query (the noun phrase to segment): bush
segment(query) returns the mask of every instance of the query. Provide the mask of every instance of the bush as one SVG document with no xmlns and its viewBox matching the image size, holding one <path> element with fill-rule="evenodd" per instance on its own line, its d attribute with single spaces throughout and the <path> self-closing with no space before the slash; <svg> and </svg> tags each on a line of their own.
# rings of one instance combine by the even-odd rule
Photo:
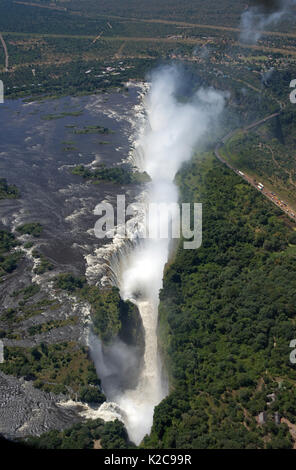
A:
<svg viewBox="0 0 296 470">
<path fill-rule="evenodd" d="M 34 237 L 38 237 L 41 235 L 43 228 L 41 224 L 39 223 L 33 222 L 35 223 L 28 223 L 18 226 L 16 229 L 19 233 L 24 234 L 28 234 L 33 236 Z"/>
<path fill-rule="evenodd" d="M 84 387 L 83 387 L 81 391 L 79 396 L 79 400 L 84 402 L 91 403 L 102 404 L 106 399 L 105 397 L 98 388 L 94 386 L 89 385 Z"/>
</svg>

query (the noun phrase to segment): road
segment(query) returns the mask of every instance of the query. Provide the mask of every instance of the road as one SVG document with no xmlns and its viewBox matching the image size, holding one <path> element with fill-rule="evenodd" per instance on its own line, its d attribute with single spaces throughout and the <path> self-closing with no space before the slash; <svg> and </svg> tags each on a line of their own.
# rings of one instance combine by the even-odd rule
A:
<svg viewBox="0 0 296 470">
<path fill-rule="evenodd" d="M 9 63 L 9 59 L 7 47 L 4 39 L 1 33 L 0 34 L 0 40 L 3 46 L 4 51 L 5 55 L 5 69 L 6 73 L 8 71 Z"/>
<path fill-rule="evenodd" d="M 104 41 L 111 41 L 139 42 L 137 43 L 146 42 L 171 43 L 176 44 L 186 44 L 188 45 L 205 44 L 206 40 L 193 37 L 184 38 L 164 37 L 145 37 L 123 36 L 109 36 L 105 34 L 103 35 Z M 88 39 L 92 41 L 98 39 L 97 36 L 91 35 L 56 34 L 46 33 L 29 33 L 10 31 L 2 31 L 1 35 L 11 35 L 23 37 L 31 37 L 54 38 L 77 39 Z M 284 55 L 296 56 L 296 49 L 281 48 L 269 47 L 258 44 L 256 45 L 248 45 L 242 44 L 237 41 L 233 41 L 232 45 L 253 50 L 262 51 L 266 53 L 280 53 Z"/>
<path fill-rule="evenodd" d="M 192 23 L 184 21 L 162 19 L 160 18 L 156 19 L 150 18 L 130 17 L 111 15 L 103 14 L 96 17 L 100 18 L 113 19 L 121 21 L 141 22 L 142 23 L 159 24 L 174 25 L 179 27 L 192 28 L 206 29 L 231 32 L 238 34 L 240 33 L 240 29 L 238 27 L 234 27 L 219 25 L 208 24 Z M 67 11 L 67 8 L 54 5 L 42 5 L 39 3 L 19 1 L 13 1 L 13 3 L 18 4 L 34 7 L 48 8 L 54 10 L 60 10 Z M 296 33 L 289 33 L 270 31 L 265 31 L 261 34 L 264 36 L 272 36 L 279 37 L 296 38 Z M 93 17 L 90 15 L 84 15 L 78 11 L 74 11 L 68 10 L 69 15 L 76 15 L 84 17 Z"/>
<path fill-rule="evenodd" d="M 216 158 L 255 188 L 255 189 L 259 191 L 292 219 L 296 221 L 296 215 L 294 211 L 285 201 L 281 200 L 279 196 L 264 187 L 259 186 L 260 183 L 254 178 L 241 171 L 233 166 L 222 157 L 219 150 L 233 135 L 240 131 L 247 132 L 251 129 L 260 125 L 272 119 L 280 114 L 280 112 L 277 112 L 253 123 L 241 129 L 236 129 L 230 132 L 225 136 L 217 144 L 215 150 L 215 154 Z"/>
</svg>

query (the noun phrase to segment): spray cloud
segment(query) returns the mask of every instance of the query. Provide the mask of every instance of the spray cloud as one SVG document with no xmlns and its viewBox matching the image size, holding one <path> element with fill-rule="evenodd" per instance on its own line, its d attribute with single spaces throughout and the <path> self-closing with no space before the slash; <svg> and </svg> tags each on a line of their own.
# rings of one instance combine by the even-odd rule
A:
<svg viewBox="0 0 296 470">
<path fill-rule="evenodd" d="M 178 203 L 178 191 L 174 181 L 175 176 L 183 163 L 190 160 L 197 145 L 207 132 L 211 132 L 212 126 L 224 109 L 225 95 L 212 89 L 200 89 L 188 100 L 178 100 L 177 95 L 187 79 L 177 66 L 166 66 L 155 71 L 152 75 L 148 94 L 144 97 L 145 115 L 145 122 L 136 145 L 134 164 L 142 171 L 146 171 L 152 179 L 142 196 L 146 203 L 169 204 Z M 131 440 L 138 444 L 150 430 L 152 425 L 154 408 L 167 394 L 167 388 L 162 379 L 161 366 L 157 343 L 157 331 L 159 292 L 162 287 L 163 271 L 169 257 L 171 244 L 171 238 L 146 238 L 139 241 L 130 252 L 125 252 L 116 265 L 117 281 L 122 298 L 134 302 L 137 306 L 141 316 L 145 335 L 145 345 L 143 363 L 136 387 L 123 390 L 112 381 L 112 390 L 107 390 L 103 379 L 102 382 L 108 399 L 112 399 L 123 411 L 124 420 Z M 161 220 L 155 216 L 155 229 L 161 231 Z M 97 367 L 100 376 L 100 366 Z"/>
<path fill-rule="evenodd" d="M 276 25 L 285 18 L 294 14 L 293 6 L 296 5 L 296 0 L 256 0 L 254 5 L 249 8 L 242 14 L 240 27 L 241 31 L 240 36 L 241 41 L 248 44 L 255 44 L 260 38 L 266 28 Z"/>
<path fill-rule="evenodd" d="M 196 145 L 209 129 L 224 107 L 224 96 L 213 89 L 201 89 L 197 91 L 189 102 L 179 102 L 176 96 L 185 79 L 184 75 L 180 69 L 175 66 L 167 66 L 157 70 L 152 76 L 150 91 L 146 99 L 146 126 L 140 138 L 137 165 L 149 174 L 152 180 L 148 187 L 146 198 L 149 203 L 163 204 L 178 203 L 178 191 L 174 181 L 175 176 L 182 164 L 190 159 Z M 163 267 L 168 258 L 170 240 L 166 239 L 148 240 L 132 252 L 133 264 L 138 264 L 137 273 L 131 274 L 131 267 L 125 273 L 123 285 L 124 297 L 132 296 L 133 291 L 137 291 L 139 284 L 147 286 L 150 291 L 158 292 L 161 285 Z M 154 224 L 160 224 L 159 219 L 155 218 Z"/>
</svg>

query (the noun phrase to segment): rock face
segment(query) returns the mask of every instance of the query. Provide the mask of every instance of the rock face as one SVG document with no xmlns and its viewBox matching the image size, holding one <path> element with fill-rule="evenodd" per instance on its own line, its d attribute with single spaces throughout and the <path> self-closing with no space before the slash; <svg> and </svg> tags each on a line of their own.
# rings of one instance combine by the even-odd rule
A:
<svg viewBox="0 0 296 470">
<path fill-rule="evenodd" d="M 29 435 L 39 435 L 51 429 L 55 429 L 60 430 L 72 425 L 82 419 L 79 413 L 79 407 L 66 408 L 58 406 L 56 402 L 68 398 L 60 394 L 59 396 L 41 391 L 33 387 L 32 383 L 10 376 L 4 374 L 0 371 L 0 394 L 1 398 L 0 407 L 0 434 L 7 438 L 25 437 Z"/>
</svg>

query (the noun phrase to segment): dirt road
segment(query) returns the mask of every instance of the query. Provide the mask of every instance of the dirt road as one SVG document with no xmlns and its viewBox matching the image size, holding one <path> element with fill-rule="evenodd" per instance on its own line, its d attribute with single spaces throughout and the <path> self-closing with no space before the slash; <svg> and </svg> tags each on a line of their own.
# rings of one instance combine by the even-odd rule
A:
<svg viewBox="0 0 296 470">
<path fill-rule="evenodd" d="M 145 37 L 123 36 L 108 36 L 104 33 L 104 41 L 122 41 L 127 43 L 130 42 L 149 42 L 166 43 L 194 45 L 199 44 L 205 45 L 206 40 L 193 37 L 184 38 L 166 37 Z M 11 35 L 25 37 L 57 38 L 80 39 L 88 39 L 92 41 L 98 39 L 97 36 L 91 35 L 56 34 L 46 33 L 28 33 L 8 31 L 2 31 L 2 35 Z M 286 48 L 281 48 L 269 47 L 258 44 L 256 45 L 245 45 L 241 44 L 237 41 L 233 41 L 232 45 L 253 50 L 262 51 L 266 53 L 280 53 L 286 56 L 296 56 L 296 49 Z"/>
<path fill-rule="evenodd" d="M 241 30 L 237 27 L 233 27 L 220 25 L 206 24 L 194 23 L 190 23 L 185 21 L 169 20 L 158 18 L 160 19 L 129 17 L 103 14 L 98 16 L 98 18 L 102 18 L 113 19 L 121 21 L 128 21 L 142 23 L 159 24 L 174 25 L 179 27 L 194 28 L 215 30 L 231 32 L 239 34 Z M 19 1 L 15 1 L 12 3 L 35 7 L 47 8 L 54 10 L 60 10 L 67 11 L 66 7 L 60 7 L 52 4 L 50 5 L 43 5 L 39 3 Z M 288 33 L 269 31 L 265 31 L 261 34 L 264 36 L 274 36 L 292 38 L 296 38 L 296 33 Z M 82 16 L 89 17 L 89 15 L 84 15 L 80 12 L 74 11 L 68 11 L 69 15 L 77 15 Z"/>
</svg>

